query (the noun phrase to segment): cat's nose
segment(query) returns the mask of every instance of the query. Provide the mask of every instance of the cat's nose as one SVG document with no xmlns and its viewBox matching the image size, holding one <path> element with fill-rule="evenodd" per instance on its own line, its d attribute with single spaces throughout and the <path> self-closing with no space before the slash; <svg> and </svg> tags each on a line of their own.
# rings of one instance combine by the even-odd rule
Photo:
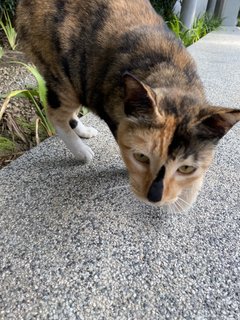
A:
<svg viewBox="0 0 240 320">
<path fill-rule="evenodd" d="M 158 173 L 157 177 L 155 179 L 152 183 L 150 187 L 148 192 L 147 199 L 151 202 L 157 202 L 161 201 L 163 192 L 163 183 L 165 172 L 165 168 L 166 167 L 162 166 Z"/>
<path fill-rule="evenodd" d="M 157 202 L 161 201 L 163 192 L 163 182 L 162 180 L 160 181 L 154 181 L 151 186 L 148 193 L 147 198 L 150 202 Z"/>
</svg>

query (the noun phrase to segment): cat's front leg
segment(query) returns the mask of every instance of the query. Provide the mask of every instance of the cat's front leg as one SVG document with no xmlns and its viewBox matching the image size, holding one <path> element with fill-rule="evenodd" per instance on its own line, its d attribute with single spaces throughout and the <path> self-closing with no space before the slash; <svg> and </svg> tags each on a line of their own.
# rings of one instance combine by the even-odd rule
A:
<svg viewBox="0 0 240 320">
<path fill-rule="evenodd" d="M 93 159 L 94 155 L 94 153 L 91 148 L 84 143 L 81 139 L 73 130 L 69 124 L 69 128 L 57 124 L 56 126 L 55 124 L 56 131 L 58 135 L 64 142 L 68 149 L 73 153 L 75 157 L 81 161 L 88 162 L 89 162 Z"/>
<path fill-rule="evenodd" d="M 89 138 L 94 136 L 97 134 L 97 130 L 93 128 L 84 126 L 81 122 L 77 117 L 76 114 L 79 108 L 79 101 L 71 90 L 58 90 L 58 92 L 52 90 L 48 84 L 48 92 L 47 96 L 48 100 L 48 115 L 51 121 L 55 128 L 58 135 L 64 142 L 69 150 L 74 154 L 76 158 L 82 161 L 87 162 L 91 161 L 94 155 L 94 154 L 90 147 L 85 144 L 80 137 Z"/>
<path fill-rule="evenodd" d="M 83 124 L 77 116 L 74 116 L 69 122 L 69 123 L 71 127 L 78 136 L 84 138 L 90 138 L 95 137 L 98 133 L 98 132 L 95 128 L 86 126 Z"/>
</svg>

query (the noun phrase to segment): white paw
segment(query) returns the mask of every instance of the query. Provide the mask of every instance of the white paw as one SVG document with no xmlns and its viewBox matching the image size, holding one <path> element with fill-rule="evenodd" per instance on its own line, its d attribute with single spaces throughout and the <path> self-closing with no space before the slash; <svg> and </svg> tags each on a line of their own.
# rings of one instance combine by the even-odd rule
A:
<svg viewBox="0 0 240 320">
<path fill-rule="evenodd" d="M 91 127 L 88 127 L 83 124 L 82 123 L 79 118 L 77 118 L 73 119 L 77 121 L 77 126 L 73 129 L 76 134 L 80 137 L 85 138 L 91 138 L 97 135 L 98 133 L 98 132 L 95 128 Z"/>
<path fill-rule="evenodd" d="M 85 145 L 82 145 L 80 149 L 74 152 L 73 152 L 76 158 L 81 161 L 85 162 L 89 162 L 93 159 L 94 155 L 94 153 L 90 147 L 84 144 Z"/>
<path fill-rule="evenodd" d="M 93 158 L 94 154 L 90 147 L 85 144 L 76 133 L 72 130 L 64 130 L 60 127 L 56 127 L 56 130 L 59 136 L 65 143 L 68 148 L 73 154 L 76 158 L 82 161 L 86 162 L 90 162 Z"/>
<path fill-rule="evenodd" d="M 83 130 L 80 130 L 79 134 L 77 131 L 76 133 L 80 135 L 79 136 L 83 138 L 90 138 L 95 137 L 98 133 L 98 132 L 95 128 L 91 127 L 84 127 L 84 129 L 80 128 Z"/>
</svg>

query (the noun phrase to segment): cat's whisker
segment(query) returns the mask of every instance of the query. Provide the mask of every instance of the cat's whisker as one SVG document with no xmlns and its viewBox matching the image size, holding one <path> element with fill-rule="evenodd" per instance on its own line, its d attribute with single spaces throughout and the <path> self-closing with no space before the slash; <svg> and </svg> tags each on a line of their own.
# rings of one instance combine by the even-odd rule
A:
<svg viewBox="0 0 240 320">
<path fill-rule="evenodd" d="M 167 212 L 170 212 L 171 214 L 171 209 L 169 204 L 166 205 Z"/>
<path fill-rule="evenodd" d="M 181 207 L 181 212 L 186 212 L 188 208 L 188 207 L 185 206 L 187 205 L 181 204 L 179 202 L 180 209 Z"/>
<path fill-rule="evenodd" d="M 177 201 L 174 203 L 179 213 L 180 212 L 185 212 L 191 205 L 182 199 L 183 198 L 178 197 Z M 187 208 L 186 206 L 187 203 Z"/>
<path fill-rule="evenodd" d="M 168 210 L 169 208 L 170 214 L 173 214 L 173 209 L 171 204 L 168 204 L 167 206 Z"/>
<path fill-rule="evenodd" d="M 185 189 L 181 194 L 181 196 L 186 196 L 187 197 L 192 196 L 195 192 L 191 189 L 187 190 Z"/>
<path fill-rule="evenodd" d="M 173 214 L 177 213 L 175 211 L 175 206 L 171 206 L 172 208 L 172 214 Z"/>
<path fill-rule="evenodd" d="M 171 206 L 171 211 L 172 209 L 171 213 L 174 214 L 175 214 L 175 208 L 174 204 L 169 205 Z"/>
<path fill-rule="evenodd" d="M 177 200 L 175 203 L 177 210 L 178 213 L 184 211 L 182 206 L 181 205 Z"/>
<path fill-rule="evenodd" d="M 178 208 L 176 204 L 176 202 L 171 204 L 173 208 L 173 214 L 177 214 L 178 212 Z"/>
<path fill-rule="evenodd" d="M 170 205 L 167 205 L 167 212 L 173 213 L 171 211 L 171 209 Z"/>
<path fill-rule="evenodd" d="M 183 199 L 183 198 L 179 197 L 178 200 L 179 201 L 180 201 L 190 207 L 192 205 L 190 203 Z"/>
<path fill-rule="evenodd" d="M 187 193 L 194 194 L 200 192 L 201 188 L 185 188 L 183 192 L 183 193 Z"/>
</svg>

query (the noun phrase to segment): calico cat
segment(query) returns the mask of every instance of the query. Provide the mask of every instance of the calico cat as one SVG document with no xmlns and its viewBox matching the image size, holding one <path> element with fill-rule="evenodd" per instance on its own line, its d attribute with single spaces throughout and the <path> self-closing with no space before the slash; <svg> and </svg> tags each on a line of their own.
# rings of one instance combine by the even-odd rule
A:
<svg viewBox="0 0 240 320">
<path fill-rule="evenodd" d="M 58 134 L 76 157 L 84 161 L 90 161 L 93 157 L 93 151 L 80 139 L 94 137 L 98 132 L 93 128 L 84 126 L 77 117 L 80 105 L 85 105 L 106 122 L 115 137 L 128 170 L 132 188 L 136 195 L 142 199 L 160 206 L 168 205 L 176 210 L 188 207 L 193 203 L 201 186 L 205 172 L 211 164 L 216 144 L 240 118 L 240 110 L 210 106 L 206 100 L 203 87 L 196 70 L 195 63 L 180 41 L 169 31 L 164 21 L 154 10 L 148 0 L 20 0 L 17 11 L 17 24 L 18 36 L 23 49 L 29 58 L 36 64 L 46 81 L 47 86 L 48 114 Z"/>
</svg>

